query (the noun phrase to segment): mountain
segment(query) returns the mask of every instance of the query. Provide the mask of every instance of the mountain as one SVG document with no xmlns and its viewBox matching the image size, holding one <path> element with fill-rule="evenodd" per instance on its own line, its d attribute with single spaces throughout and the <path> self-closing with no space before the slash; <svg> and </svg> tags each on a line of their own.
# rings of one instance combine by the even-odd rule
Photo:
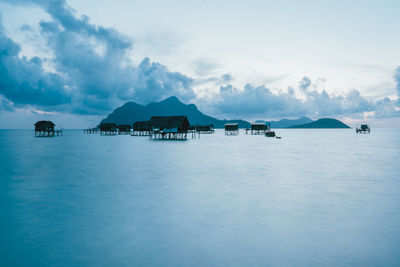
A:
<svg viewBox="0 0 400 267">
<path fill-rule="evenodd" d="M 304 124 L 291 126 L 288 128 L 352 128 L 338 120 L 329 118 L 323 118 L 316 121 L 312 121 L 314 122 Z"/>
<path fill-rule="evenodd" d="M 292 126 L 306 124 L 314 121 L 312 120 L 307 117 L 300 117 L 302 118 L 292 120 L 290 119 L 282 119 L 278 121 L 270 121 L 271 125 L 271 128 L 288 128 Z M 255 122 L 265 123 L 267 121 L 259 120 Z"/>
<path fill-rule="evenodd" d="M 223 128 L 225 123 L 239 123 L 239 127 L 244 128 L 249 127 L 250 123 L 243 120 L 220 120 L 206 115 L 199 111 L 194 104 L 183 104 L 177 97 L 173 96 L 159 102 L 154 102 L 144 106 L 134 102 L 129 102 L 117 108 L 106 118 L 101 121 L 101 123 L 105 122 L 109 122 L 117 124 L 132 124 L 137 121 L 147 121 L 153 116 L 167 116 L 182 115 L 187 116 L 191 125 L 202 124 L 213 124 L 215 128 Z"/>
</svg>

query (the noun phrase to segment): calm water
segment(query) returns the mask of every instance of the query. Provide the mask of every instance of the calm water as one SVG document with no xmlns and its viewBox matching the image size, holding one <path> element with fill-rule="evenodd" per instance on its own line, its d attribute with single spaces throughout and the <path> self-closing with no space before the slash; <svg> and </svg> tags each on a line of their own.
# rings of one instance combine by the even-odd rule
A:
<svg viewBox="0 0 400 267">
<path fill-rule="evenodd" d="M 281 140 L 252 135 L 225 136 L 221 130 L 214 135 L 202 135 L 200 139 L 184 141 L 150 141 L 147 137 L 85 135 L 80 131 L 66 131 L 63 137 L 45 138 L 34 138 L 32 131 L 0 130 L 0 266 L 339 266 L 400 266 L 400 135 L 397 129 L 374 129 L 371 135 L 356 135 L 353 130 L 278 130 Z"/>
</svg>

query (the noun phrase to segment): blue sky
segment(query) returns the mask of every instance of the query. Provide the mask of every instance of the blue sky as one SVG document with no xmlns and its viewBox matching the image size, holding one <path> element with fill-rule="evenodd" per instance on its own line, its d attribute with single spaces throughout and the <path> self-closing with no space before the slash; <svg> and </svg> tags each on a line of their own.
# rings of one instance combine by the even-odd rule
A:
<svg viewBox="0 0 400 267">
<path fill-rule="evenodd" d="M 1 23 L 0 37 L 0 121 L 4 128 L 30 128 L 34 121 L 41 118 L 52 119 L 68 128 L 78 128 L 93 124 L 117 106 L 127 101 L 134 101 L 144 104 L 174 95 L 187 103 L 196 103 L 203 112 L 220 118 L 271 119 L 302 116 L 339 118 L 351 124 L 368 121 L 378 126 L 400 125 L 400 76 L 398 68 L 400 64 L 400 36 L 398 32 L 400 24 L 400 2 L 396 1 L 180 1 L 97 1 L 94 6 L 93 1 L 13 0 L 0 0 Z"/>
</svg>

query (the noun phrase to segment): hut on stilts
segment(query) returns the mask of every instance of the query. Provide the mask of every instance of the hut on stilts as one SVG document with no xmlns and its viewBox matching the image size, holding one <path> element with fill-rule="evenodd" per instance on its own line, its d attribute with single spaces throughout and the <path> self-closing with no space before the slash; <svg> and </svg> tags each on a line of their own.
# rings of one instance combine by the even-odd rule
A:
<svg viewBox="0 0 400 267">
<path fill-rule="evenodd" d="M 54 129 L 55 125 L 53 122 L 49 121 L 39 121 L 35 123 L 35 137 L 52 137 L 56 135 L 62 135 L 63 129 L 57 130 Z"/>
<path fill-rule="evenodd" d="M 257 135 L 264 134 L 268 131 L 270 130 L 270 123 L 254 123 L 252 124 L 250 129 L 251 135 Z M 247 128 L 246 131 L 246 135 L 248 131 L 248 129 Z"/>
<path fill-rule="evenodd" d="M 356 133 L 369 134 L 371 130 L 370 129 L 368 125 L 366 124 L 362 124 L 360 128 L 357 127 L 356 129 Z"/>
<path fill-rule="evenodd" d="M 187 140 L 187 134 L 189 130 L 190 126 L 189 122 L 186 116 L 159 116 L 157 117 L 152 117 L 149 122 L 152 129 L 150 137 L 155 140 Z"/>
<path fill-rule="evenodd" d="M 138 121 L 133 124 L 133 129 L 132 136 L 150 136 L 152 131 L 152 127 L 150 125 L 149 121 Z"/>
<path fill-rule="evenodd" d="M 122 125 L 118 125 L 118 134 L 130 134 L 131 132 L 131 126 L 128 124 L 120 124 Z"/>
<path fill-rule="evenodd" d="M 210 134 L 214 133 L 214 128 L 213 124 L 209 124 L 211 125 L 196 125 L 194 128 L 197 133 L 202 134 Z"/>
<path fill-rule="evenodd" d="M 116 135 L 118 131 L 118 128 L 116 124 L 112 123 L 101 123 L 99 126 L 101 136 L 102 135 Z"/>
<path fill-rule="evenodd" d="M 228 123 L 224 125 L 225 131 L 225 135 L 238 135 L 239 133 L 239 124 L 237 123 Z"/>
</svg>

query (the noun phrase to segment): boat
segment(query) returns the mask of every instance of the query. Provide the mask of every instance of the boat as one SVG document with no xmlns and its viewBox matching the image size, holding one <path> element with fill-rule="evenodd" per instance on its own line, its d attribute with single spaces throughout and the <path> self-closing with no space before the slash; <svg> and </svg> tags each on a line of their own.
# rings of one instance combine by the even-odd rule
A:
<svg viewBox="0 0 400 267">
<path fill-rule="evenodd" d="M 276 135 L 274 131 L 266 131 L 265 134 L 266 137 L 275 137 Z"/>
</svg>

